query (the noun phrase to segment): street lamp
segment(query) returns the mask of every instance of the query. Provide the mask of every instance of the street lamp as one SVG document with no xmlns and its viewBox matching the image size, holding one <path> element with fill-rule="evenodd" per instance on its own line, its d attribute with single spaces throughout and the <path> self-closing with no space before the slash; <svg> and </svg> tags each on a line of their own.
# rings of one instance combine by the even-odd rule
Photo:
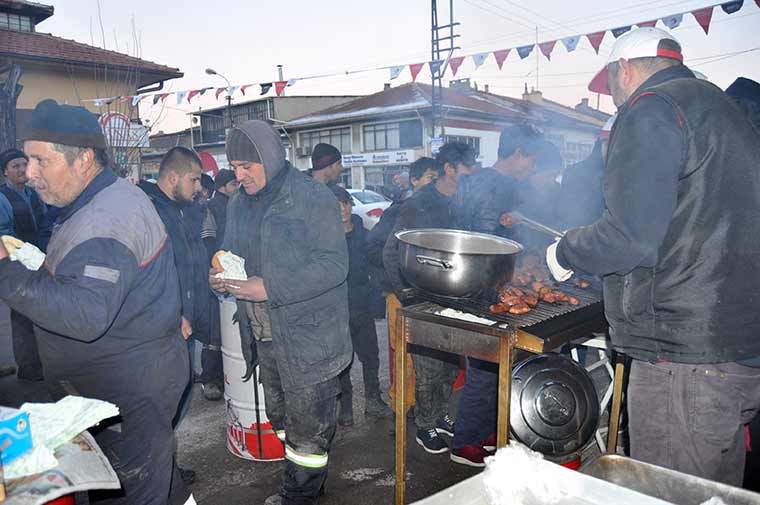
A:
<svg viewBox="0 0 760 505">
<path fill-rule="evenodd" d="M 230 93 L 231 85 L 229 80 L 223 75 L 211 68 L 206 68 L 205 73 L 209 75 L 216 75 L 222 78 L 227 84 L 227 94 L 226 98 L 227 102 L 227 110 L 231 128 L 234 126 L 234 122 L 231 107 L 232 98 Z"/>
</svg>

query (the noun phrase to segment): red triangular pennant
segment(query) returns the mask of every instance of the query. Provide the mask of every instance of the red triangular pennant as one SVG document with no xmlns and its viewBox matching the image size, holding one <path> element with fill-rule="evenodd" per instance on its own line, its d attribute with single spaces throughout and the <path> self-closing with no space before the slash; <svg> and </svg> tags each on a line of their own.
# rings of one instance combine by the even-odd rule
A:
<svg viewBox="0 0 760 505">
<path fill-rule="evenodd" d="M 410 64 L 410 69 L 413 82 L 415 82 L 417 77 L 424 65 L 424 63 L 420 63 L 416 64 Z"/>
<path fill-rule="evenodd" d="M 187 100 L 189 104 L 193 98 L 199 94 L 200 94 L 200 89 L 195 89 L 197 90 L 191 90 L 188 94 Z"/>
<path fill-rule="evenodd" d="M 550 60 L 550 56 L 555 46 L 556 42 L 556 40 L 553 41 L 545 42 L 539 44 L 539 47 L 542 53 Z"/>
<path fill-rule="evenodd" d="M 637 26 L 641 28 L 646 27 L 655 27 L 657 22 L 657 20 L 654 20 L 645 22 L 639 23 L 637 23 Z"/>
<path fill-rule="evenodd" d="M 274 83 L 275 85 L 276 95 L 279 97 L 287 85 L 288 81 L 278 81 Z"/>
<path fill-rule="evenodd" d="M 251 84 L 246 84 L 248 85 L 243 85 L 240 89 L 243 96 L 245 96 L 245 92 L 247 88 L 248 88 L 253 85 Z"/>
<path fill-rule="evenodd" d="M 760 6 L 760 0 L 755 0 L 755 4 L 756 3 L 759 8 Z"/>
<path fill-rule="evenodd" d="M 228 88 L 217 88 L 215 94 L 215 98 L 218 99 L 220 94 L 226 90 Z"/>
<path fill-rule="evenodd" d="M 500 71 L 502 68 L 503 64 L 507 57 L 510 51 L 510 49 L 503 49 L 505 50 L 501 50 L 495 51 L 493 53 L 499 69 Z"/>
<path fill-rule="evenodd" d="M 599 49 L 606 33 L 606 31 L 598 32 L 586 35 L 590 43 L 595 50 L 598 55 Z"/>
<path fill-rule="evenodd" d="M 165 99 L 172 93 L 166 93 L 162 94 L 160 99 L 161 99 L 162 102 L 166 100 Z"/>
<path fill-rule="evenodd" d="M 703 29 L 706 35 L 708 33 L 710 24 L 713 12 L 713 5 L 699 10 L 692 11 L 692 15 L 694 16 L 696 20 Z"/>
<path fill-rule="evenodd" d="M 451 58 L 449 63 L 451 67 L 453 76 L 456 76 L 457 72 L 463 61 L 465 57 L 464 56 L 460 56 L 460 57 Z"/>
</svg>

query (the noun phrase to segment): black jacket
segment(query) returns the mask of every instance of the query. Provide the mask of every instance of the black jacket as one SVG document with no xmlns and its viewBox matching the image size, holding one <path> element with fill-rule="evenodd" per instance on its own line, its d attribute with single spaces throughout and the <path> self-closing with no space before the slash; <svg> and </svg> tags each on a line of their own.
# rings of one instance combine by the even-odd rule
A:
<svg viewBox="0 0 760 505">
<path fill-rule="evenodd" d="M 352 316 L 370 312 L 373 292 L 370 282 L 370 267 L 366 237 L 368 233 L 363 226 L 363 222 L 359 216 L 352 214 L 351 218 L 353 226 L 352 231 L 346 234 L 349 259 L 348 284 L 348 291 L 349 311 Z"/>
<path fill-rule="evenodd" d="M 455 227 L 459 229 L 497 235 L 512 238 L 512 231 L 500 225 L 500 218 L 505 213 L 516 209 L 518 181 L 510 176 L 504 175 L 492 168 L 483 168 L 461 179 L 454 201 Z"/>
<path fill-rule="evenodd" d="M 43 222 L 46 211 L 46 207 L 34 190 L 29 189 L 28 192 L 30 203 L 29 203 L 13 189 L 6 184 L 0 182 L 0 193 L 4 195 L 12 206 L 13 214 L 13 225 L 16 237 L 25 242 L 31 243 L 39 247 L 43 246 L 40 240 L 40 231 L 44 223 Z"/>
<path fill-rule="evenodd" d="M 180 334 L 180 296 L 172 249 L 162 222 L 145 194 L 128 181 L 117 178 L 109 168 L 97 176 L 74 202 L 61 209 L 58 224 L 50 241 L 44 266 L 39 271 L 29 271 L 19 263 L 5 259 L 0 261 L 0 299 L 33 321 L 46 381 L 63 380 L 73 384 L 80 393 L 119 403 L 120 398 L 142 398 L 150 391 L 161 391 L 172 383 L 185 383 L 189 375 L 187 350 Z"/>
<path fill-rule="evenodd" d="M 199 204 L 181 204 L 169 198 L 156 184 L 141 180 L 139 185 L 148 196 L 165 226 L 172 244 L 182 297 L 182 314 L 190 323 L 193 329 L 193 338 L 208 344 L 209 324 L 209 293 L 208 274 L 209 266 L 206 248 L 202 242 L 200 230 L 202 215 Z"/>
<path fill-rule="evenodd" d="M 568 229 L 592 224 L 600 218 L 604 209 L 602 190 L 602 182 L 604 163 L 601 154 L 601 145 L 598 141 L 590 156 L 584 160 L 569 167 L 564 172 L 556 206 L 558 210 L 558 221 L 560 229 Z"/>
<path fill-rule="evenodd" d="M 733 102 L 719 89 L 707 81 L 696 79 L 686 67 L 675 66 L 656 73 L 621 106 L 611 136 L 604 178 L 605 212 L 594 225 L 569 231 L 558 247 L 558 259 L 564 266 L 604 276 L 605 309 L 615 347 L 636 358 L 650 360 L 663 359 L 687 363 L 711 363 L 735 361 L 760 356 L 760 318 L 756 317 L 760 296 L 760 250 L 757 239 L 760 228 L 760 136 Z"/>
<path fill-rule="evenodd" d="M 394 236 L 397 232 L 410 229 L 433 228 L 454 228 L 453 199 L 439 192 L 436 188 L 435 182 L 427 185 L 415 193 L 402 204 L 396 224 L 383 249 L 383 262 L 388 280 L 394 293 L 403 299 L 402 291 L 406 286 L 400 270 L 399 240 Z"/>
<path fill-rule="evenodd" d="M 224 241 L 226 226 L 226 222 L 227 206 L 229 202 L 229 197 L 220 191 L 216 191 L 211 199 L 207 202 L 206 207 L 213 215 L 216 226 L 215 249 L 217 250 L 220 248 Z"/>
</svg>

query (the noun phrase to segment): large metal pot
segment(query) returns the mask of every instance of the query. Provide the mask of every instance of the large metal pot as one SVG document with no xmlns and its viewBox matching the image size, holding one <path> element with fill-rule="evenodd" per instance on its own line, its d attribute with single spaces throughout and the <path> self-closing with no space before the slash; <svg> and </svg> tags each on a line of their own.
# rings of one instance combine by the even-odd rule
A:
<svg viewBox="0 0 760 505">
<path fill-rule="evenodd" d="M 395 233 L 400 242 L 400 265 L 402 274 L 412 286 L 438 295 L 452 297 L 471 297 L 488 288 L 493 288 L 510 281 L 514 272 L 516 258 L 523 248 L 519 243 L 492 235 L 457 230 L 441 229 L 418 229 Z"/>
<path fill-rule="evenodd" d="M 516 365 L 513 370 L 511 398 L 510 428 L 515 438 L 532 449 L 551 457 L 565 456 L 580 450 L 590 441 L 599 423 L 600 411 L 599 400 L 592 379 L 587 371 L 571 359 L 559 354 L 544 354 L 534 356 Z"/>
</svg>

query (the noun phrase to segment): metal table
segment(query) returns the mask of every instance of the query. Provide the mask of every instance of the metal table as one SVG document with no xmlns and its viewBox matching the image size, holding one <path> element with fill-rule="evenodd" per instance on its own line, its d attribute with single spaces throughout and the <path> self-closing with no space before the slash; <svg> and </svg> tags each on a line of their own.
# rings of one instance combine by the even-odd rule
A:
<svg viewBox="0 0 760 505">
<path fill-rule="evenodd" d="M 409 357 L 406 345 L 410 344 L 475 358 L 499 364 L 498 379 L 498 401 L 497 446 L 502 447 L 508 443 L 508 436 L 512 365 L 514 350 L 518 349 L 535 353 L 550 352 L 577 338 L 607 329 L 602 311 L 597 311 L 580 321 L 573 321 L 563 327 L 556 322 L 549 326 L 539 324 L 532 327 L 518 328 L 511 325 L 488 325 L 442 316 L 434 312 L 445 307 L 429 302 L 425 302 L 396 310 L 396 327 L 390 332 L 394 340 L 396 371 L 395 389 L 396 433 L 396 505 L 406 504 L 406 417 L 403 413 L 407 412 L 405 378 L 404 370 Z M 619 411 L 620 394 L 613 397 L 613 411 Z M 617 435 L 617 425 L 609 432 Z"/>
</svg>

